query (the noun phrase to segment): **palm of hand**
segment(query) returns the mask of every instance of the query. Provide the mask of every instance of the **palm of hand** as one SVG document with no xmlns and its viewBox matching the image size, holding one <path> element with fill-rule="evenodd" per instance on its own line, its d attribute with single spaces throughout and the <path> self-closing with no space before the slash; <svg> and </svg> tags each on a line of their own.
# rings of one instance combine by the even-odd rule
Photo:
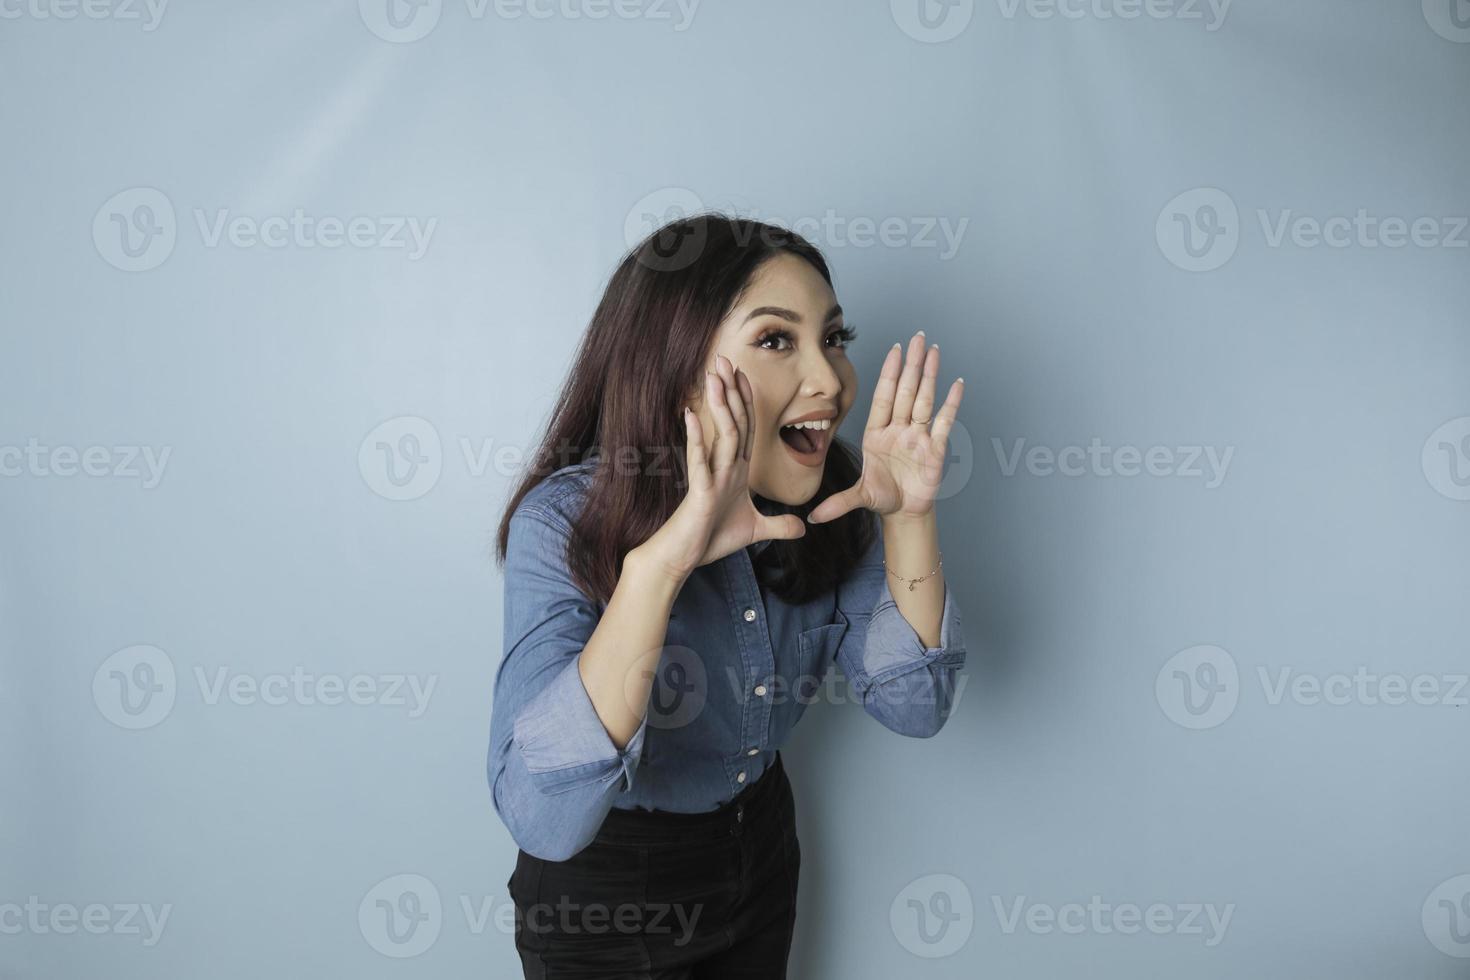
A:
<svg viewBox="0 0 1470 980">
<path fill-rule="evenodd" d="M 881 514 L 899 514 L 918 517 L 931 510 L 942 476 L 944 452 L 924 426 L 910 423 L 906 425 L 895 424 L 865 431 L 862 443 L 863 469 L 857 488 L 864 506 Z"/>
<path fill-rule="evenodd" d="M 860 506 L 881 514 L 919 517 L 931 511 L 940 485 L 949 436 L 963 395 L 963 378 L 954 381 L 940 410 L 932 415 L 939 360 L 938 346 L 927 349 L 922 331 L 912 338 L 905 361 L 896 343 L 883 362 L 862 444 L 863 468 L 857 484 L 826 499 L 814 509 L 808 519 L 814 523 L 833 520 Z"/>
</svg>

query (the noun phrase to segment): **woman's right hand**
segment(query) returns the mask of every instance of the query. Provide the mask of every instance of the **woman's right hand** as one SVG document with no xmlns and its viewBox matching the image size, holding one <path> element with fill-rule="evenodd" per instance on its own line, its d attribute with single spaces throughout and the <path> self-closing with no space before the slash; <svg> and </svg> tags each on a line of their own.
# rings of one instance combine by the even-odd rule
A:
<svg viewBox="0 0 1470 980">
<path fill-rule="evenodd" d="M 747 484 L 754 423 L 754 398 L 748 377 L 722 355 L 716 356 L 717 373 L 706 371 L 705 401 L 714 419 L 715 437 L 708 445 L 699 416 L 685 408 L 686 445 L 685 456 L 689 485 L 686 495 L 669 519 L 638 549 L 682 583 L 697 567 L 713 562 L 761 540 L 802 538 L 806 527 L 797 515 L 764 515 L 756 509 Z"/>
</svg>

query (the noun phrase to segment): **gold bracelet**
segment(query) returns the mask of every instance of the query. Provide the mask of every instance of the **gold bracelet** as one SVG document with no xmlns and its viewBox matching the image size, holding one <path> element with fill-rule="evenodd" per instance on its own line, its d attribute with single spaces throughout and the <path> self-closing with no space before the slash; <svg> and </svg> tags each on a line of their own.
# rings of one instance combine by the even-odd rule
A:
<svg viewBox="0 0 1470 980">
<path fill-rule="evenodd" d="M 942 550 L 940 554 L 939 563 L 935 569 L 925 575 L 918 578 L 910 579 L 898 575 L 890 569 L 887 570 L 889 574 L 903 581 L 908 583 L 908 590 L 913 592 L 915 585 L 935 575 L 943 567 Z M 886 570 L 886 558 L 882 562 Z"/>
</svg>

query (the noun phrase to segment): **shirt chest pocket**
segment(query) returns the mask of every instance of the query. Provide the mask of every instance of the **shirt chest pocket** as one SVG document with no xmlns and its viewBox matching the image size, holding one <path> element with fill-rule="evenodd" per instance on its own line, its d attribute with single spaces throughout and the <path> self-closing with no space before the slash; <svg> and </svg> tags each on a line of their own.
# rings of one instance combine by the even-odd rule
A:
<svg viewBox="0 0 1470 980">
<path fill-rule="evenodd" d="M 836 658 L 838 648 L 849 626 L 848 622 L 836 622 L 807 629 L 798 633 L 781 651 L 778 686 L 772 699 L 771 730 L 771 745 L 777 748 L 785 745 L 793 728 L 807 707 L 820 699 L 823 681 Z"/>
<path fill-rule="evenodd" d="M 799 633 L 797 639 L 797 671 L 792 683 L 794 693 L 809 702 L 812 698 L 835 660 L 838 649 L 849 626 L 845 620 L 805 630 Z"/>
</svg>

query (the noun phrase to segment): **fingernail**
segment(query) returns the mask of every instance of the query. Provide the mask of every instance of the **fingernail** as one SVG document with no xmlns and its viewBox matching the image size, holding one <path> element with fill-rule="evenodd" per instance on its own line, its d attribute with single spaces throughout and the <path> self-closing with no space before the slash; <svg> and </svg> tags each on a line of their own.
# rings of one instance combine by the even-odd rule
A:
<svg viewBox="0 0 1470 980">
<path fill-rule="evenodd" d="M 964 380 L 961 376 L 960 378 L 957 378 L 957 382 L 962 384 L 963 382 L 964 384 Z"/>
<path fill-rule="evenodd" d="M 921 329 L 917 331 L 917 335 L 922 336 L 926 333 Z"/>
<path fill-rule="evenodd" d="M 893 348 L 896 349 L 901 347 L 901 345 L 898 341 L 893 344 Z"/>
</svg>

